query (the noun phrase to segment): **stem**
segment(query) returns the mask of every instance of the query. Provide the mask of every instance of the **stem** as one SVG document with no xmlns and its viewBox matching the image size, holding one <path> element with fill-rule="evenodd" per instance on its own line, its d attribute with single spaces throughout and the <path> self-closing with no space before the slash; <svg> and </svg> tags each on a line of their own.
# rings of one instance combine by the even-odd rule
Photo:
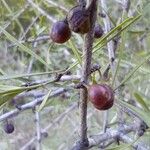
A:
<svg viewBox="0 0 150 150">
<path fill-rule="evenodd" d="M 87 34 L 85 37 L 84 41 L 83 54 L 84 58 L 83 56 L 82 72 L 82 76 L 81 81 L 82 81 L 86 84 L 88 84 L 88 79 L 91 68 L 92 49 L 93 41 L 93 35 L 95 23 L 96 17 L 96 11 L 97 13 L 96 4 L 97 0 L 93 0 L 92 3 L 90 15 L 91 29 Z M 88 92 L 86 88 L 84 88 L 80 90 L 80 102 L 81 102 L 80 106 L 81 112 L 81 116 L 80 139 L 81 149 L 83 150 L 83 148 L 88 146 L 87 131 L 87 108 Z"/>
<path fill-rule="evenodd" d="M 86 0 L 77 0 L 78 4 L 84 7 L 85 7 L 86 4 Z"/>
<path fill-rule="evenodd" d="M 37 141 L 36 148 L 37 150 L 41 150 L 41 133 L 40 122 L 39 111 L 38 113 L 35 109 L 36 112 L 35 112 L 36 126 L 36 131 Z"/>
<path fill-rule="evenodd" d="M 112 76 L 114 76 L 115 67 L 114 60 L 115 59 L 114 48 L 113 41 L 109 41 L 107 44 L 108 53 L 109 57 L 111 72 L 112 72 Z M 111 29 L 111 24 L 108 16 L 106 15 L 108 14 L 105 14 L 105 11 L 107 11 L 107 7 L 106 2 L 105 0 L 100 0 L 101 6 L 103 9 L 103 11 L 101 11 L 107 16 L 104 18 L 103 19 L 105 30 L 106 33 L 110 31 Z M 105 133 L 107 128 L 108 120 L 108 110 L 104 112 L 104 117 L 103 128 L 103 132 Z"/>
</svg>

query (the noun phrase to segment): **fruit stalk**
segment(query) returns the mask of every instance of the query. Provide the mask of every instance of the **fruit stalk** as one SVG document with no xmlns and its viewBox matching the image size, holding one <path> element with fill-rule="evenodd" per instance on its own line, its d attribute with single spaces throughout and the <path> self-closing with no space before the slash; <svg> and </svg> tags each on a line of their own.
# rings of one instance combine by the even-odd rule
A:
<svg viewBox="0 0 150 150">
<path fill-rule="evenodd" d="M 82 77 L 81 81 L 82 81 L 86 84 L 88 84 L 88 79 L 91 68 L 92 49 L 93 41 L 94 28 L 95 24 L 97 10 L 96 6 L 97 0 L 93 0 L 91 9 L 90 14 L 91 29 L 90 30 L 86 35 L 84 41 L 83 54 L 84 58 L 83 56 L 82 73 Z M 81 149 L 83 149 L 88 146 L 87 131 L 87 118 L 86 120 L 87 114 L 87 108 L 88 92 L 86 88 L 84 88 L 80 90 L 80 106 L 81 120 L 80 135 L 80 139 Z"/>
</svg>

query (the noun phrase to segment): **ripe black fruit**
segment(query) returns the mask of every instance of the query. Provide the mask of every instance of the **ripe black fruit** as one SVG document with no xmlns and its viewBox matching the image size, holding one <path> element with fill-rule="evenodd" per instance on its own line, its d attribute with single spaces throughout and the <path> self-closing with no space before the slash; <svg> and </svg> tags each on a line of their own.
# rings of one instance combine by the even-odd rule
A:
<svg viewBox="0 0 150 150">
<path fill-rule="evenodd" d="M 96 84 L 89 86 L 88 93 L 89 91 L 89 96 L 90 100 L 94 106 L 96 108 L 100 110 L 106 110 L 112 107 L 114 102 L 114 95 L 113 91 L 111 87 L 105 84 Z"/>
<path fill-rule="evenodd" d="M 78 33 L 83 34 L 87 33 L 90 29 L 90 20 L 88 10 L 87 10 L 79 5 L 74 7 L 68 12 L 67 18 L 70 29 L 74 32 Z"/>
<path fill-rule="evenodd" d="M 99 24 L 96 24 L 94 28 L 94 37 L 96 38 L 98 38 L 103 37 L 101 36 L 105 33 L 104 32 L 102 28 Z"/>
<path fill-rule="evenodd" d="M 69 40 L 71 36 L 71 32 L 67 22 L 65 21 L 59 21 L 53 24 L 51 29 L 50 36 L 53 41 L 54 42 L 59 43 L 63 43 Z"/>
<path fill-rule="evenodd" d="M 14 125 L 11 123 L 6 123 L 4 126 L 4 130 L 7 134 L 11 134 L 14 130 Z"/>
</svg>

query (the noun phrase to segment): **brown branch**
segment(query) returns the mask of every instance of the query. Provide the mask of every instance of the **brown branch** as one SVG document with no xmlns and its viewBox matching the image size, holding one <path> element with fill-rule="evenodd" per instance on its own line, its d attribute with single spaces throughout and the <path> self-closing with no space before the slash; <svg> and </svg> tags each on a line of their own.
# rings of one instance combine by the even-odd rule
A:
<svg viewBox="0 0 150 150">
<path fill-rule="evenodd" d="M 87 34 L 85 37 L 84 41 L 83 54 L 83 60 L 82 69 L 83 67 L 81 81 L 85 83 L 86 84 L 88 84 L 88 80 L 89 74 L 91 70 L 91 62 L 92 54 L 93 36 L 93 31 L 95 23 L 97 10 L 96 7 L 97 0 L 93 0 L 91 4 L 90 20 L 91 24 L 91 29 Z M 79 146 L 78 150 L 84 150 L 86 146 L 87 147 L 88 147 L 87 130 L 87 107 L 88 93 L 86 88 L 82 88 L 84 89 L 80 89 L 80 102 L 81 102 L 80 106 L 81 120 L 80 135 L 80 139 Z"/>
</svg>

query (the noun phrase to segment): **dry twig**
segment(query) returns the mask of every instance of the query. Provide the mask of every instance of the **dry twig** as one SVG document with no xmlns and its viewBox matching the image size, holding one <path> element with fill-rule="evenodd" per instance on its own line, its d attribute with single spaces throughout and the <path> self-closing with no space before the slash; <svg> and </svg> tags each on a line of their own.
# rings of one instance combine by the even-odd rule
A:
<svg viewBox="0 0 150 150">
<path fill-rule="evenodd" d="M 30 102 L 23 105 L 19 106 L 19 109 L 17 109 L 17 108 L 6 113 L 0 116 L 0 121 L 2 121 L 8 118 L 14 117 L 15 116 L 19 114 L 21 113 L 19 112 L 21 112 L 28 109 L 33 109 L 35 106 L 40 104 L 43 100 L 44 96 L 42 97 L 36 98 L 36 99 Z M 61 94 L 69 90 L 62 88 L 59 89 L 51 93 L 52 94 L 48 97 L 50 98 Z"/>
</svg>

